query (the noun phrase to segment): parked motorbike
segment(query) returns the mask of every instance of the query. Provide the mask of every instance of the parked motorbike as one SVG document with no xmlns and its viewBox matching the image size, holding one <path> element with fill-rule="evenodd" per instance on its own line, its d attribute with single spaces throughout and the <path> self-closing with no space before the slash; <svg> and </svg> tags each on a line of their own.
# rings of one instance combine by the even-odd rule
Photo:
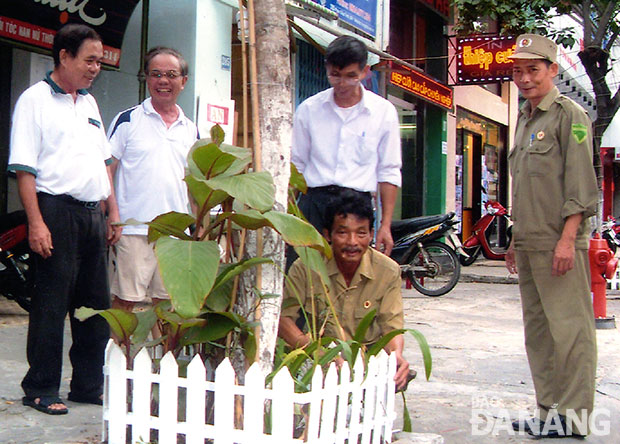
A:
<svg viewBox="0 0 620 444">
<path fill-rule="evenodd" d="M 399 221 L 394 221 L 391 226 L 391 230 L 394 241 L 394 247 L 390 256 L 399 263 L 403 277 L 409 280 L 415 289 L 421 293 L 430 296 L 441 296 L 450 291 L 456 284 L 460 276 L 460 264 L 455 250 L 462 252 L 461 244 L 453 228 L 458 222 L 455 218 L 455 214 L 451 212 L 443 215 L 417 217 Z M 439 241 L 445 237 L 450 245 Z"/>
<path fill-rule="evenodd" d="M 31 261 L 32 252 L 29 247 L 27 235 L 27 219 L 24 211 L 16 211 L 0 217 L 0 294 L 14 301 L 27 311 L 31 308 L 31 293 L 34 273 Z"/>
<path fill-rule="evenodd" d="M 468 266 L 474 263 L 481 251 L 485 258 L 492 260 L 504 260 L 506 252 L 505 249 L 492 248 L 489 242 L 490 228 L 496 218 L 504 217 L 510 223 L 510 217 L 506 209 L 498 202 L 493 200 L 488 200 L 485 204 L 486 213 L 472 226 L 472 233 L 467 239 L 463 241 L 463 249 L 466 255 L 459 255 L 460 264 Z M 509 225 L 507 234 L 508 238 L 508 244 L 510 243 L 512 231 Z"/>
<path fill-rule="evenodd" d="M 615 255 L 617 250 L 620 245 L 620 223 L 610 216 L 608 220 L 603 222 L 601 226 L 601 237 L 606 240 L 609 247 Z"/>
</svg>

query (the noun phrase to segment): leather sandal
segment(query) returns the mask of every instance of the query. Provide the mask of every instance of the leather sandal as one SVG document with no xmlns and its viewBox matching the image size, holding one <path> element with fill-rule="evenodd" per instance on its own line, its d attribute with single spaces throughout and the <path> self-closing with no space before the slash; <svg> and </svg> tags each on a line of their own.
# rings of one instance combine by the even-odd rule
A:
<svg viewBox="0 0 620 444">
<path fill-rule="evenodd" d="M 35 397 L 28 397 L 26 396 L 22 398 L 22 402 L 24 406 L 31 407 L 41 412 L 51 415 L 60 415 L 68 413 L 68 409 L 66 406 L 63 408 L 52 408 L 51 406 L 55 404 L 60 404 L 64 405 L 64 402 L 57 396 L 47 396 L 43 396 Z"/>
</svg>

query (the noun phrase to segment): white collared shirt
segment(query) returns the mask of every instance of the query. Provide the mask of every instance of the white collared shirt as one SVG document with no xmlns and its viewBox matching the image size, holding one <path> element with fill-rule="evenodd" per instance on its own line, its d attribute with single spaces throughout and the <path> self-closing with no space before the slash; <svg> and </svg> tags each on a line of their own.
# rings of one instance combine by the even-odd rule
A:
<svg viewBox="0 0 620 444">
<path fill-rule="evenodd" d="M 110 193 L 110 184 L 106 168 L 106 161 L 111 161 L 110 149 L 95 98 L 82 89 L 74 100 L 71 94 L 67 94 L 53 81 L 48 73 L 47 78 L 35 84 L 22 93 L 17 102 L 13 114 L 11 134 L 11 147 L 8 171 L 27 171 L 36 177 L 36 191 L 56 195 L 66 194 L 83 201 L 98 201 L 106 199 Z"/>
<path fill-rule="evenodd" d="M 189 212 L 187 186 L 184 180 L 188 152 L 199 136 L 195 124 L 185 116 L 181 108 L 177 106 L 179 114 L 177 119 L 169 128 L 154 108 L 149 97 L 141 104 L 118 114 L 114 119 L 108 131 L 113 157 L 120 160 L 114 180 L 116 197 L 122 223 L 131 218 L 140 221 L 150 221 L 158 215 L 172 211 Z M 146 225 L 128 225 L 123 228 L 123 234 L 133 234 L 146 235 L 149 229 Z"/>
<path fill-rule="evenodd" d="M 397 186 L 401 186 L 401 156 L 399 123 L 395 107 L 388 101 L 362 87 L 362 99 L 344 121 L 333 98 L 333 87 L 306 99 L 298 108 L 294 117 L 291 161 L 304 176 L 309 187 L 336 185 L 352 188 L 361 191 L 376 192 L 378 182 L 387 182 Z"/>
</svg>

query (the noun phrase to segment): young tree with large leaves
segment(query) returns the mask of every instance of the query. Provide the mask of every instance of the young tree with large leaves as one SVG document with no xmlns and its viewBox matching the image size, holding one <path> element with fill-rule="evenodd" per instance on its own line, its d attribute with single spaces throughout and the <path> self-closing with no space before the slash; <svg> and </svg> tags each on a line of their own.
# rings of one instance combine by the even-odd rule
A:
<svg viewBox="0 0 620 444">
<path fill-rule="evenodd" d="M 610 51 L 612 47 L 620 42 L 618 38 L 620 31 L 620 3 L 616 0 L 454 0 L 458 15 L 455 31 L 459 34 L 471 34 L 484 31 L 481 23 L 484 18 L 496 21 L 501 34 L 516 36 L 523 33 L 536 33 L 548 36 L 564 47 L 571 48 L 576 42 L 571 29 L 554 29 L 551 22 L 553 16 L 559 14 L 571 14 L 583 28 L 583 47 L 578 54 L 590 80 L 594 91 L 597 109 L 597 118 L 594 124 L 594 137 L 595 165 L 600 180 L 600 162 L 599 151 L 601 138 L 620 106 L 620 87 L 613 93 L 605 77 L 611 68 Z"/>
</svg>

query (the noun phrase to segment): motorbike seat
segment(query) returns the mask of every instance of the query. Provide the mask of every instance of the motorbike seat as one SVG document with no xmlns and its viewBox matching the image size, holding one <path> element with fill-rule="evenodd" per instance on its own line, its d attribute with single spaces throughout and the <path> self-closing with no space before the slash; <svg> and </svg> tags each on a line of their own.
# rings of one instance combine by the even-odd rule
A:
<svg viewBox="0 0 620 444">
<path fill-rule="evenodd" d="M 416 217 L 392 222 L 391 229 L 392 236 L 395 241 L 410 233 L 442 223 L 454 217 L 454 213 L 450 211 L 450 213 L 438 215 Z"/>
<path fill-rule="evenodd" d="M 24 210 L 19 210 L 0 216 L 0 234 L 19 225 L 27 223 L 27 219 L 26 214 Z"/>
</svg>

